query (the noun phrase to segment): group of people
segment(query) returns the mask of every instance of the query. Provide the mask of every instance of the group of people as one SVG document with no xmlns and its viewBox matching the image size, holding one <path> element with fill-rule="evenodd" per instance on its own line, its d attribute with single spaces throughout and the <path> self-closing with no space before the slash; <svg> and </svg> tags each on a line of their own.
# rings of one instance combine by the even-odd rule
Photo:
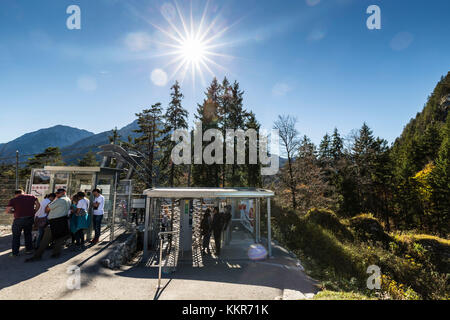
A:
<svg viewBox="0 0 450 320">
<path fill-rule="evenodd" d="M 210 243 L 211 233 L 214 237 L 215 249 L 215 253 L 218 257 L 220 255 L 221 247 L 222 233 L 227 229 L 229 224 L 231 220 L 231 206 L 227 205 L 224 212 L 219 211 L 219 207 L 214 207 L 212 214 L 210 208 L 206 209 L 205 213 L 202 218 L 200 226 L 201 230 L 201 234 L 203 238 L 202 243 L 202 254 L 211 254 L 210 247 Z"/>
<path fill-rule="evenodd" d="M 92 245 L 97 244 L 99 240 L 102 220 L 104 212 L 104 208 L 105 200 L 99 189 L 94 189 L 92 192 L 94 199 L 91 207 L 90 202 L 85 193 L 81 191 L 76 194 L 70 200 L 65 189 L 61 188 L 54 193 L 48 194 L 41 202 L 33 195 L 24 194 L 23 190 L 16 190 L 14 198 L 9 201 L 5 212 L 14 214 L 14 220 L 12 226 L 12 251 L 9 257 L 18 257 L 20 248 L 20 239 L 22 232 L 24 233 L 26 254 L 34 254 L 24 262 L 30 262 L 40 260 L 45 250 L 52 244 L 53 250 L 52 257 L 56 258 L 60 256 L 63 245 L 72 236 L 72 245 L 75 250 L 83 250 L 85 241 L 85 232 L 90 227 L 91 219 L 95 235 L 91 242 Z M 37 230 L 38 234 L 36 241 L 36 248 L 33 248 L 32 231 L 34 226 Z"/>
</svg>

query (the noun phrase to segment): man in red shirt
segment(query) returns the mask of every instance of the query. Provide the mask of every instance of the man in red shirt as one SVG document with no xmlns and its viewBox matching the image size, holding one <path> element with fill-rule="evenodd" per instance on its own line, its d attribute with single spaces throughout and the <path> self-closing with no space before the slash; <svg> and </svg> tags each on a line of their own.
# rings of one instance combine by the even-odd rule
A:
<svg viewBox="0 0 450 320">
<path fill-rule="evenodd" d="M 11 257 L 18 257 L 20 246 L 20 238 L 23 229 L 25 239 L 26 253 L 31 254 L 33 249 L 32 244 L 32 229 L 34 222 L 34 215 L 40 209 L 40 204 L 38 200 L 35 196 L 23 194 L 23 190 L 15 190 L 15 197 L 9 201 L 6 209 L 6 213 L 14 213 L 14 221 L 12 227 L 13 238 L 12 239 L 12 250 Z"/>
</svg>

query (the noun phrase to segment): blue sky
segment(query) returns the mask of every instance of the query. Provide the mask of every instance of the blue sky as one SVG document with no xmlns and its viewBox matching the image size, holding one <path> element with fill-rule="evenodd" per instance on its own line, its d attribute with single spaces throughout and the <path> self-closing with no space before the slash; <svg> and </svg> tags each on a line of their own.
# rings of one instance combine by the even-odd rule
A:
<svg viewBox="0 0 450 320">
<path fill-rule="evenodd" d="M 376 134 L 392 142 L 401 132 L 405 124 L 420 111 L 438 80 L 450 70 L 450 19 L 450 1 L 367 0 L 210 0 L 204 22 L 205 27 L 216 21 L 207 37 L 215 37 L 211 43 L 218 45 L 212 50 L 219 55 L 211 57 L 215 64 L 208 63 L 212 72 L 221 80 L 225 75 L 232 81 L 238 80 L 245 93 L 245 107 L 255 112 L 263 127 L 270 128 L 278 114 L 290 114 L 298 117 L 298 130 L 318 143 L 323 135 L 337 126 L 344 136 L 366 121 Z M 133 1 L 103 0 L 41 0 L 37 1 L 1 0 L 0 8 L 0 143 L 9 141 L 25 133 L 59 124 L 69 125 L 97 133 L 126 125 L 135 119 L 135 113 L 158 101 L 166 106 L 169 100 L 169 89 L 175 78 L 181 78 L 181 71 L 169 78 L 176 65 L 166 65 L 173 57 L 160 55 L 174 50 L 163 44 L 172 40 L 161 30 L 171 30 L 165 15 L 181 30 L 181 24 L 172 1 L 151 0 Z M 185 96 L 184 105 L 192 115 L 198 102 L 203 100 L 204 86 L 197 72 L 193 82 L 189 69 L 181 87 Z M 68 30 L 66 8 L 74 3 L 81 8 L 81 30 Z M 368 30 L 366 8 L 374 3 L 381 8 L 381 30 Z M 207 1 L 193 0 L 192 5 L 193 22 L 197 27 Z M 152 80 L 152 71 L 162 69 L 169 76 L 167 83 Z M 189 20 L 191 2 L 178 0 L 178 4 L 185 19 Z M 209 82 L 213 76 L 202 66 L 205 82 Z"/>
</svg>

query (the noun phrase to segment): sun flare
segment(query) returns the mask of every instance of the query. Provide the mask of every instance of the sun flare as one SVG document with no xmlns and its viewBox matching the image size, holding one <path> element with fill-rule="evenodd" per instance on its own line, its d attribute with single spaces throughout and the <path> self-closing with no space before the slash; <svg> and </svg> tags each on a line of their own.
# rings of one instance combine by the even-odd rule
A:
<svg viewBox="0 0 450 320">
<path fill-rule="evenodd" d="M 228 71 L 218 62 L 224 58 L 235 58 L 217 51 L 223 48 L 228 44 L 220 40 L 224 33 L 229 30 L 230 26 L 219 26 L 219 17 L 214 18 L 211 22 L 207 23 L 208 2 L 203 11 L 201 18 L 196 20 L 193 16 L 192 7 L 190 14 L 190 19 L 186 19 L 176 0 L 173 5 L 169 3 L 164 4 L 161 11 L 163 16 L 168 24 L 167 29 L 151 23 L 166 39 L 158 43 L 166 48 L 159 56 L 174 56 L 165 66 L 160 69 L 168 70 L 168 79 L 176 79 L 183 82 L 188 73 L 191 75 L 192 81 L 195 87 L 196 78 L 199 77 L 203 86 L 206 82 L 204 73 L 208 73 L 212 77 L 216 76 L 215 72 L 219 69 L 222 71 Z"/>
</svg>

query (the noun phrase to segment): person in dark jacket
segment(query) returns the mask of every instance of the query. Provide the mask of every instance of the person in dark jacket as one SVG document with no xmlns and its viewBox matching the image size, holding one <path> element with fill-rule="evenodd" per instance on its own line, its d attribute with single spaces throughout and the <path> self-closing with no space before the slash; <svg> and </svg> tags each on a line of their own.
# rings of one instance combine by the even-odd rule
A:
<svg viewBox="0 0 450 320">
<path fill-rule="evenodd" d="M 224 224 L 223 230 L 226 231 L 230 223 L 232 218 L 232 214 L 231 213 L 232 209 L 231 205 L 227 205 L 225 208 L 225 212 L 223 216 Z"/>
<path fill-rule="evenodd" d="M 212 221 L 210 209 L 208 209 L 210 208 L 206 209 L 205 213 L 202 219 L 200 227 L 201 227 L 201 235 L 203 236 L 202 247 L 202 253 L 204 253 L 211 254 L 209 246 L 211 234 L 211 227 Z"/>
<path fill-rule="evenodd" d="M 214 237 L 215 244 L 216 254 L 218 257 L 220 255 L 221 247 L 221 238 L 223 227 L 223 221 L 224 221 L 223 217 L 223 213 L 219 212 L 219 208 L 215 207 L 213 212 L 212 225 L 212 229 Z"/>
</svg>

